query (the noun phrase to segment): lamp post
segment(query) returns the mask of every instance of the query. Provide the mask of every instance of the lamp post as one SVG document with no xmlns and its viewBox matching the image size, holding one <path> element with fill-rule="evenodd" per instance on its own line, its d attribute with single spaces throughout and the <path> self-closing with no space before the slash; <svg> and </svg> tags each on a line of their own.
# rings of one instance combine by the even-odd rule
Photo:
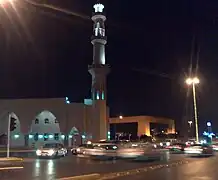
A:
<svg viewBox="0 0 218 180">
<path fill-rule="evenodd" d="M 194 112 L 195 122 L 196 138 L 196 141 L 199 142 L 199 138 L 198 127 L 198 121 L 197 110 L 196 95 L 196 90 L 195 85 L 200 83 L 200 80 L 196 77 L 192 78 L 187 78 L 186 80 L 186 84 L 188 85 L 192 85 L 193 95 Z"/>
<path fill-rule="evenodd" d="M 212 135 L 213 136 L 212 130 L 212 126 L 211 122 L 208 121 L 207 123 L 208 135 L 209 133 L 208 137 L 210 138 L 210 143 L 212 143 L 212 137 L 213 139 Z"/>
</svg>

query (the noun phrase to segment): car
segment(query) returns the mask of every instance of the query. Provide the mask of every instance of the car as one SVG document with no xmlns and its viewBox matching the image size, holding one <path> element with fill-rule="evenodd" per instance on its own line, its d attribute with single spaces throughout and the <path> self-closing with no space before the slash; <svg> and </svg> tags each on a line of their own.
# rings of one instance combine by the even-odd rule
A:
<svg viewBox="0 0 218 180">
<path fill-rule="evenodd" d="M 166 146 L 166 150 L 167 149 L 171 151 L 184 151 L 184 149 L 188 146 L 184 143 L 173 143 L 172 145 Z"/>
<path fill-rule="evenodd" d="M 91 158 L 95 159 L 104 160 L 109 159 L 113 159 L 117 158 L 117 154 L 118 146 L 116 144 L 112 143 L 95 143 L 94 145 L 93 143 L 93 147 L 92 149 L 90 148 L 91 149 L 86 149 L 85 153 L 91 157 Z"/>
<path fill-rule="evenodd" d="M 125 158 L 130 159 L 132 159 L 136 158 L 140 156 L 143 156 L 144 154 L 144 149 L 139 147 L 120 147 L 117 151 L 117 156 L 118 158 L 127 159 Z"/>
<path fill-rule="evenodd" d="M 214 153 L 213 147 L 207 144 L 195 144 L 193 145 L 189 146 L 191 147 L 187 147 L 184 149 L 185 153 L 185 154 L 193 156 L 212 156 Z"/>
<path fill-rule="evenodd" d="M 218 151 L 218 143 L 215 143 L 213 144 L 212 145 L 214 151 Z"/>
<path fill-rule="evenodd" d="M 94 148 L 93 144 L 82 144 L 77 147 L 72 148 L 71 151 L 73 155 L 77 155 L 81 154 L 85 155 L 86 154 L 86 150 L 89 149 L 93 149 Z"/>
<path fill-rule="evenodd" d="M 51 158 L 62 157 L 67 155 L 67 150 L 64 146 L 63 144 L 59 143 L 47 143 L 45 144 L 41 147 L 36 150 L 36 156 L 40 158 L 41 157 L 47 157 Z"/>
</svg>

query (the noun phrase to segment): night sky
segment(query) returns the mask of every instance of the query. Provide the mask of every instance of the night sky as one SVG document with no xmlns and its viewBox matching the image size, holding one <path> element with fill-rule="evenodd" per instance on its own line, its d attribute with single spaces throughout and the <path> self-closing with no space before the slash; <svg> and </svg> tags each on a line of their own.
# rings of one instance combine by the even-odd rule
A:
<svg viewBox="0 0 218 180">
<path fill-rule="evenodd" d="M 191 68 L 193 74 L 197 73 L 201 80 L 197 88 L 198 111 L 200 120 L 200 130 L 203 131 L 208 120 L 212 122 L 214 130 L 218 130 L 218 74 L 217 70 L 218 66 L 217 54 L 218 40 L 218 1 L 212 0 L 172 0 L 140 1 L 102 0 L 108 18 L 107 22 L 107 30 L 108 42 L 106 50 L 106 62 L 111 65 L 111 72 L 108 77 L 108 102 L 111 112 L 111 116 L 128 115 L 151 115 L 175 118 L 178 126 L 185 120 L 193 118 L 192 105 L 192 94 L 188 93 L 188 87 L 184 84 L 184 80 L 189 74 Z M 84 98 L 90 98 L 91 77 L 88 72 L 88 64 L 92 64 L 92 46 L 90 39 L 92 32 L 92 21 L 86 18 L 92 14 L 92 5 L 97 1 L 91 0 L 37 0 L 37 2 L 46 2 L 72 11 L 76 15 L 69 15 L 45 8 L 36 7 L 21 0 L 15 4 L 15 10 L 9 6 L 5 6 L 5 11 L 0 8 L 0 34 L 1 38 L 0 45 L 0 97 L 5 98 L 56 97 L 63 97 L 68 96 L 72 102 L 82 102 Z"/>
</svg>

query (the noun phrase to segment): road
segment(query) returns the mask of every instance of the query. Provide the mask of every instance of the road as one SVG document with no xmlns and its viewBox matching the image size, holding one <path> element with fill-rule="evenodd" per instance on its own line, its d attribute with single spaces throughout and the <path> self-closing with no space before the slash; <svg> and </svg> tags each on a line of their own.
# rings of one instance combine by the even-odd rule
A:
<svg viewBox="0 0 218 180">
<path fill-rule="evenodd" d="M 70 155 L 64 158 L 52 160 L 43 159 L 27 158 L 24 159 L 24 168 L 20 170 L 6 171 L 0 171 L 0 180 L 15 180 L 19 179 L 26 180 L 52 180 L 65 177 L 76 176 L 85 174 L 98 173 L 103 174 L 107 173 L 124 171 L 133 169 L 140 168 L 153 164 L 170 162 L 179 160 L 184 159 L 184 155 L 173 155 L 167 154 L 164 160 L 160 162 L 136 162 L 120 160 L 115 161 L 94 161 L 87 158 L 80 158 Z"/>
<path fill-rule="evenodd" d="M 204 158 L 197 158 L 199 159 L 193 158 L 189 159 L 190 162 L 186 164 L 170 167 L 165 167 L 158 169 L 149 171 L 135 175 L 131 176 L 125 176 L 118 178 L 113 179 L 115 180 L 133 180 L 131 179 L 138 180 L 144 180 L 145 176 L 147 180 L 155 180 L 159 179 L 164 180 L 217 180 L 218 178 L 218 172 L 217 168 L 218 160 L 218 156 L 214 156 L 216 157 Z"/>
</svg>

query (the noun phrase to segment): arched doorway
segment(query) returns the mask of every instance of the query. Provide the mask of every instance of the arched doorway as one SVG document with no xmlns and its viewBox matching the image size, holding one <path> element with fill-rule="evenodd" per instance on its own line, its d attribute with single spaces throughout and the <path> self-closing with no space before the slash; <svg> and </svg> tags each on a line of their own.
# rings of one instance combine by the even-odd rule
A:
<svg viewBox="0 0 218 180">
<path fill-rule="evenodd" d="M 73 127 L 70 131 L 69 133 L 68 144 L 69 147 L 74 147 L 79 144 L 81 143 L 81 139 L 79 131 L 76 127 Z"/>
</svg>

